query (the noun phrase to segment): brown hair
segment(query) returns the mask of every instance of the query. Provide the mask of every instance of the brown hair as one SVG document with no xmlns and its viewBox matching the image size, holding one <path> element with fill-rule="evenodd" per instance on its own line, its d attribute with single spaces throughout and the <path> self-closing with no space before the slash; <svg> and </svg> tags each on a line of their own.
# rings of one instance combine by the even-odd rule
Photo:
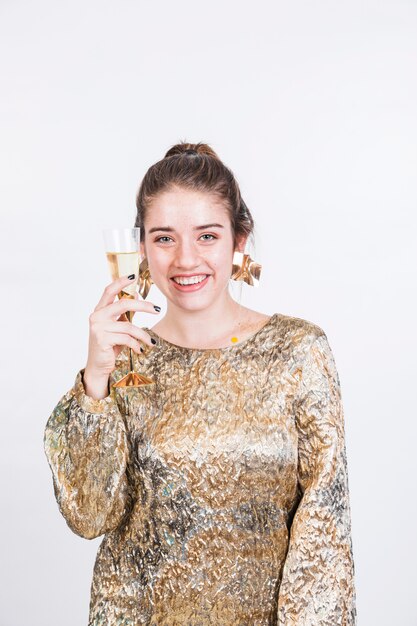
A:
<svg viewBox="0 0 417 626">
<path fill-rule="evenodd" d="M 233 235 L 233 244 L 235 249 L 238 238 L 254 234 L 254 221 L 250 212 L 242 198 L 238 184 L 231 170 L 220 160 L 215 152 L 208 144 L 202 143 L 193 144 L 184 142 L 175 145 L 168 150 L 163 159 L 157 162 L 148 169 L 141 183 L 136 200 L 137 212 L 135 227 L 141 227 L 140 235 L 142 243 L 144 239 L 144 223 L 149 202 L 153 200 L 159 193 L 170 190 L 175 187 L 212 193 L 224 202 L 230 218 Z"/>
</svg>

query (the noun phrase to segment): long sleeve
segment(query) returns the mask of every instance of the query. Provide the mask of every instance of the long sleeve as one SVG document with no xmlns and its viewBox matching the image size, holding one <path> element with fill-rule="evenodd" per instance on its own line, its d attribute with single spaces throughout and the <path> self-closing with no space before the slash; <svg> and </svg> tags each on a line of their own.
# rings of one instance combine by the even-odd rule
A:
<svg viewBox="0 0 417 626">
<path fill-rule="evenodd" d="M 77 534 L 88 539 L 94 538 L 117 527 L 129 509 L 129 485 L 126 471 L 129 455 L 129 448 L 124 419 L 113 394 L 103 399 L 95 400 L 86 395 L 83 383 L 84 368 L 78 372 L 74 385 L 60 400 L 47 421 L 44 434 L 44 449 L 50 467 L 52 471 L 54 492 L 60 510 L 70 528 Z"/>
<path fill-rule="evenodd" d="M 351 531 L 351 519 L 344 428 L 344 419 L 339 378 L 332 352 L 325 333 L 310 340 L 305 353 L 295 411 L 298 436 L 298 481 L 301 497 L 291 524 L 289 545 L 283 571 L 278 600 L 278 626 L 352 626 L 356 624 L 356 602 Z"/>
</svg>

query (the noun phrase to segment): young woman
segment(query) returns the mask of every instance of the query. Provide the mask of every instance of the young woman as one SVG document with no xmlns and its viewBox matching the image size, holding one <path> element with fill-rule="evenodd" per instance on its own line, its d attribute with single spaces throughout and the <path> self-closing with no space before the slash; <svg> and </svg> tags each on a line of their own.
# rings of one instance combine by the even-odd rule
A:
<svg viewBox="0 0 417 626">
<path fill-rule="evenodd" d="M 339 378 L 325 331 L 313 322 L 279 313 L 269 316 L 239 305 L 227 290 L 237 252 L 243 252 L 255 225 L 232 174 L 207 144 L 181 144 L 173 147 L 146 174 L 138 192 L 136 226 L 141 227 L 141 250 L 147 261 L 148 276 L 167 298 L 166 315 L 151 328 L 140 328 L 122 319 L 127 310 L 156 313 L 153 303 L 140 299 L 114 301 L 118 293 L 132 279 L 124 276 L 107 286 L 91 317 L 87 365 L 77 373 L 74 385 L 61 399 L 46 423 L 44 443 L 59 508 L 73 532 L 89 539 L 105 534 L 98 550 L 91 589 L 89 626 L 185 625 L 252 626 L 350 626 L 357 623 L 344 421 Z M 134 348 L 134 366 L 156 384 L 133 389 L 112 386 L 129 371 L 128 347 Z"/>
</svg>

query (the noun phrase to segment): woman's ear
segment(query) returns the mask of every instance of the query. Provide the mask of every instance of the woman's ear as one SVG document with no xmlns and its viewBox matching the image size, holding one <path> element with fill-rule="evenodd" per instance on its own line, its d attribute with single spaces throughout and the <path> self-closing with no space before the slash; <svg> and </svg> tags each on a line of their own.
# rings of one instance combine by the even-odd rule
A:
<svg viewBox="0 0 417 626">
<path fill-rule="evenodd" d="M 236 241 L 236 250 L 243 253 L 245 248 L 248 236 L 249 235 L 241 235 Z"/>
</svg>

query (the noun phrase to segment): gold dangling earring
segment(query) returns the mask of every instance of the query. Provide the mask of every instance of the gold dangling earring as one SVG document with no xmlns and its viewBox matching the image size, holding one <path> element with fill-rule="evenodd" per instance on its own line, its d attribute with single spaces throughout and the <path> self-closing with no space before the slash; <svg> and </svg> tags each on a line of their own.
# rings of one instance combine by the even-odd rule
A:
<svg viewBox="0 0 417 626">
<path fill-rule="evenodd" d="M 138 284 L 138 290 L 142 298 L 145 300 L 148 294 L 153 283 L 150 273 L 148 265 L 147 257 L 144 257 L 139 267 Z"/>
<path fill-rule="evenodd" d="M 262 267 L 262 265 L 253 261 L 249 254 L 245 254 L 235 250 L 233 255 L 231 279 L 245 282 L 251 286 L 258 286 Z"/>
<path fill-rule="evenodd" d="M 253 261 L 249 254 L 246 254 L 235 250 L 233 255 L 232 264 L 232 270 L 230 278 L 236 281 L 242 281 L 252 286 L 258 287 L 259 283 L 262 265 Z M 239 338 L 234 335 L 231 339 L 232 343 L 237 343 Z M 242 284 L 240 284 L 240 292 L 239 305 L 241 298 L 241 292 Z"/>
</svg>

